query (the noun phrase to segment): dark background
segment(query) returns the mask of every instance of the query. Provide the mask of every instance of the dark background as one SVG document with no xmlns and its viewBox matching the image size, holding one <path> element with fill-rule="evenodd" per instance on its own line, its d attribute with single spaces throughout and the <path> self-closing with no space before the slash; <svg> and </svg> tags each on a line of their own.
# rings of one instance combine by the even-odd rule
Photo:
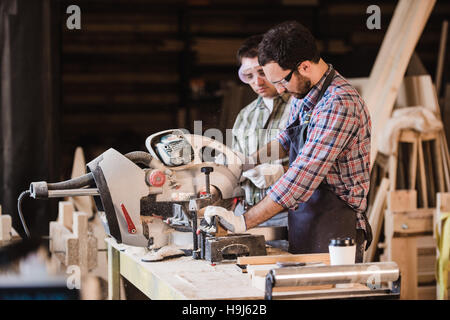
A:
<svg viewBox="0 0 450 320">
<path fill-rule="evenodd" d="M 252 97 L 251 92 L 237 93 L 241 85 L 237 76 L 236 51 L 246 37 L 267 31 L 271 27 L 286 20 L 296 20 L 307 26 L 317 38 L 322 57 L 346 77 L 368 77 L 395 8 L 397 1 L 370 1 L 292 0 L 278 1 L 192 0 L 188 1 L 164 0 L 0 0 L 0 45 L 3 53 L 9 45 L 10 61 L 2 63 L 2 114 L 0 177 L 0 202 L 4 207 L 4 212 L 12 215 L 15 228 L 21 232 L 16 212 L 16 198 L 33 180 L 59 181 L 70 177 L 75 148 L 82 145 L 87 162 L 111 147 L 123 153 L 136 150 L 145 150 L 144 143 L 147 136 L 158 131 L 178 127 L 193 130 L 193 120 L 203 120 L 203 128 L 229 128 L 236 111 L 229 108 L 233 101 L 240 101 L 242 108 Z M 450 1 L 438 0 L 415 51 L 433 78 L 436 69 L 442 21 L 450 16 Z M 55 202 L 26 201 L 24 209 L 32 231 L 44 234 L 49 230 L 47 221 L 56 218 Z M 66 8 L 73 3 L 81 7 L 81 30 L 68 30 Z M 381 7 L 381 30 L 368 30 L 366 9 L 371 3 Z M 446 63 L 443 77 L 441 96 L 448 81 L 449 64 Z"/>
</svg>

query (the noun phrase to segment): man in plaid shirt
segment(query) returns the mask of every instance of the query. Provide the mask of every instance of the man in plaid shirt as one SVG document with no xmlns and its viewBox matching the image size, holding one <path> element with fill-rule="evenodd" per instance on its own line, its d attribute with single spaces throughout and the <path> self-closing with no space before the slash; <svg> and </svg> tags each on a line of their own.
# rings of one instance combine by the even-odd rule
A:
<svg viewBox="0 0 450 320">
<path fill-rule="evenodd" d="M 265 147 L 259 150 L 255 157 L 259 163 L 272 159 L 289 155 L 290 167 L 279 180 L 273 185 L 264 199 L 239 218 L 222 208 L 208 207 L 204 213 L 207 221 L 213 216 L 219 216 L 219 220 L 225 220 L 234 232 L 242 232 L 257 225 L 283 210 L 289 209 L 289 251 L 295 253 L 328 252 L 328 245 L 331 239 L 336 238 L 351 237 L 357 244 L 356 262 L 362 262 L 365 239 L 367 249 L 371 241 L 371 231 L 365 214 L 370 180 L 370 136 L 371 124 L 368 108 L 355 89 L 331 66 L 320 58 L 314 39 L 308 29 L 296 22 L 285 22 L 268 31 L 260 44 L 258 57 L 268 80 L 275 85 L 279 93 L 289 92 L 295 97 L 290 113 L 287 129 Z"/>
</svg>

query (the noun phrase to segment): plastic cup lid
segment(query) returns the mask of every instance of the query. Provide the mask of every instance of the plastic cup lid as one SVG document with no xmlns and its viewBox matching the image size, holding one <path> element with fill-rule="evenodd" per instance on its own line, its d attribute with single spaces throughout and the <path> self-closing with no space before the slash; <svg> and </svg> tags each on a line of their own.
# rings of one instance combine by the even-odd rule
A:
<svg viewBox="0 0 450 320">
<path fill-rule="evenodd" d="M 345 237 L 347 238 L 339 238 L 331 239 L 329 245 L 332 246 L 353 246 L 355 243 L 354 239 L 349 237 Z"/>
</svg>

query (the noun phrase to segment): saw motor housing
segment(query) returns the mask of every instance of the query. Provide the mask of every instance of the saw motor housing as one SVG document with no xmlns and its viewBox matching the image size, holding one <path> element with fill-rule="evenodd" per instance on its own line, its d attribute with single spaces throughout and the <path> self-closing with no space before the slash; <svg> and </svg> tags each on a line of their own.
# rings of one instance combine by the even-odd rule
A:
<svg viewBox="0 0 450 320">
<path fill-rule="evenodd" d="M 141 215 L 156 215 L 166 217 L 172 215 L 172 207 L 174 203 L 182 204 L 188 203 L 190 198 L 197 195 L 206 188 L 205 177 L 201 170 L 205 165 L 214 169 L 210 174 L 210 182 L 219 192 L 222 199 L 230 199 L 243 196 L 243 190 L 239 184 L 242 168 L 243 159 L 226 146 L 210 138 L 197 135 L 183 134 L 182 138 L 190 144 L 192 155 L 190 163 L 166 165 L 160 157 L 154 146 L 161 148 L 161 138 L 174 133 L 179 135 L 180 130 L 167 130 L 150 136 L 146 141 L 146 145 L 150 152 L 151 158 L 148 168 L 142 168 L 124 155 L 111 148 L 87 164 L 88 171 L 92 173 L 99 195 L 93 197 L 99 212 L 104 212 L 101 217 L 107 234 L 111 235 L 120 243 L 136 246 L 152 247 L 155 237 L 159 236 L 160 226 L 154 235 L 151 229 L 144 231 L 141 221 Z M 204 161 L 205 159 L 214 160 L 210 153 L 221 154 L 226 160 L 226 164 L 218 164 L 212 161 Z"/>
</svg>

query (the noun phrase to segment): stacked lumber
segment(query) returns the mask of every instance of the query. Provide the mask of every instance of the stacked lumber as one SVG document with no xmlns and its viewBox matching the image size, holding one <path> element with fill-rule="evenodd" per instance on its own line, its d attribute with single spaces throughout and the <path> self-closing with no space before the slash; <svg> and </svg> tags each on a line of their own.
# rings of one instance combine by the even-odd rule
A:
<svg viewBox="0 0 450 320">
<path fill-rule="evenodd" d="M 367 104 L 372 117 L 372 137 L 373 141 L 377 141 L 378 137 L 381 133 L 384 125 L 390 116 L 397 96 L 399 86 L 402 82 L 408 64 L 418 41 L 432 10 L 435 4 L 436 0 L 400 0 L 397 6 L 371 72 L 367 88 L 363 97 Z M 379 145 L 372 143 L 371 150 L 371 168 L 375 161 Z"/>
<path fill-rule="evenodd" d="M 405 299 L 435 298 L 434 275 L 436 256 L 436 246 L 433 236 L 434 223 L 433 219 L 437 200 L 436 193 L 450 191 L 450 166 L 448 148 L 444 130 L 432 132 L 420 132 L 413 130 L 402 130 L 394 142 L 397 147 L 391 156 L 378 153 L 380 136 L 394 109 L 412 106 L 421 106 L 431 111 L 440 120 L 441 115 L 435 90 L 429 75 L 410 77 L 404 77 L 414 49 L 435 4 L 435 0 L 419 1 L 400 0 L 397 6 L 369 78 L 350 80 L 360 92 L 368 106 L 372 120 L 371 171 L 371 187 L 368 216 L 374 232 L 374 241 L 363 261 L 367 262 L 376 260 L 375 254 L 382 231 L 383 218 L 385 243 L 379 245 L 385 249 L 381 259 L 398 262 L 402 274 L 402 290 L 401 297 Z"/>
<path fill-rule="evenodd" d="M 50 222 L 50 244 L 49 249 L 53 256 L 58 259 L 60 263 L 66 267 L 75 266 L 79 267 L 82 276 L 86 275 L 88 271 L 94 269 L 97 265 L 97 238 L 88 232 L 88 214 L 74 211 L 73 203 L 65 201 L 60 201 L 57 221 Z"/>
</svg>

